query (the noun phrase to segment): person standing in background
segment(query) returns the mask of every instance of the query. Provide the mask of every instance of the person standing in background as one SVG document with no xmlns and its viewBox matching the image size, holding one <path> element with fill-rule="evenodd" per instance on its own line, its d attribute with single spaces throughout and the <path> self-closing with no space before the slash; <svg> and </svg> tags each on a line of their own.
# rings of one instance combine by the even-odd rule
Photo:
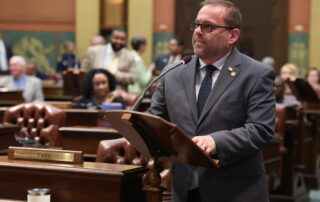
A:
<svg viewBox="0 0 320 202">
<path fill-rule="evenodd" d="M 13 56 L 11 48 L 11 46 L 4 40 L 3 35 L 1 29 L 0 31 L 0 74 L 9 74 L 9 67 L 8 63 L 9 59 Z"/>
<path fill-rule="evenodd" d="M 147 44 L 146 39 L 144 36 L 134 36 L 131 40 L 131 45 L 133 49 L 131 52 L 134 58 L 136 66 L 138 77 L 137 81 L 133 84 L 128 85 L 128 92 L 131 93 L 138 94 L 142 92 L 146 87 L 152 77 L 152 72 L 151 70 L 146 68 L 143 60 L 140 56 L 145 52 Z"/>
<path fill-rule="evenodd" d="M 150 67 L 152 70 L 153 68 L 157 75 L 158 73 L 162 71 L 165 66 L 169 64 L 180 62 L 181 58 L 182 59 L 184 47 L 184 41 L 178 36 L 174 36 L 169 40 L 168 45 L 168 47 L 169 53 L 160 55 L 155 59 L 154 63 L 152 63 Z"/>
<path fill-rule="evenodd" d="M 66 70 L 69 69 L 74 68 L 78 68 L 77 58 L 75 52 L 75 48 L 74 43 L 70 41 L 66 41 L 63 46 L 64 52 L 61 56 L 61 58 L 59 62 L 58 63 L 57 68 L 57 72 L 61 73 Z"/>
<path fill-rule="evenodd" d="M 134 58 L 129 50 L 125 48 L 126 40 L 127 35 L 124 29 L 117 28 L 112 30 L 110 38 L 110 43 L 103 45 L 98 45 L 89 47 L 86 55 L 82 61 L 81 68 L 87 71 L 96 68 L 101 68 L 107 70 L 114 75 L 117 81 L 118 85 L 117 89 L 125 90 L 127 93 L 129 84 L 133 84 L 137 79 L 137 75 Z"/>
</svg>

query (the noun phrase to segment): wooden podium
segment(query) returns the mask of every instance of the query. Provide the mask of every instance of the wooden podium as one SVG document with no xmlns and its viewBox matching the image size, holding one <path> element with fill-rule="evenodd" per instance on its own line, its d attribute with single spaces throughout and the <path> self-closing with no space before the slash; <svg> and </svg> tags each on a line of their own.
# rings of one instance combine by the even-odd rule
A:
<svg viewBox="0 0 320 202">
<path fill-rule="evenodd" d="M 124 110 L 111 110 L 105 112 L 105 118 L 111 125 L 114 128 L 124 137 L 146 158 L 161 158 L 165 160 L 198 166 L 215 168 L 219 165 L 202 151 L 191 139 L 184 131 L 175 124 L 169 122 L 157 116 L 149 114 Z"/>
<path fill-rule="evenodd" d="M 162 188 L 160 187 L 161 179 L 157 171 L 157 167 L 156 163 L 159 158 L 165 160 L 198 166 L 214 168 L 218 168 L 218 160 L 212 159 L 201 150 L 182 129 L 175 124 L 169 122 L 157 116 L 139 112 L 124 110 L 105 111 L 105 118 L 111 125 L 114 128 L 134 146 L 144 157 L 149 158 L 153 157 L 155 160 L 155 168 L 150 170 L 147 178 L 149 179 L 148 184 L 151 186 L 147 186 L 143 189 L 147 192 L 147 201 L 158 202 L 162 200 Z"/>
</svg>

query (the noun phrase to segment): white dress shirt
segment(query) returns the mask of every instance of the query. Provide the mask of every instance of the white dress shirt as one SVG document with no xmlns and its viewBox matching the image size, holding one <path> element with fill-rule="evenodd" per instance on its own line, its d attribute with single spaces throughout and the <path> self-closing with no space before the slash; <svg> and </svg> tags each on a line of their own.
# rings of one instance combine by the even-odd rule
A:
<svg viewBox="0 0 320 202">
<path fill-rule="evenodd" d="M 117 70 L 118 64 L 118 57 L 115 52 L 114 52 L 112 48 L 111 43 L 108 43 L 106 47 L 104 59 L 104 68 L 111 72 L 112 73 L 113 73 Z M 109 64 L 110 66 L 111 60 L 113 63 L 113 65 L 117 68 L 115 68 L 112 70 L 109 69 Z M 113 58 L 114 56 L 115 58 L 113 62 L 112 60 Z"/>
<path fill-rule="evenodd" d="M 204 79 L 206 72 L 205 68 L 204 67 L 208 64 L 206 64 L 199 58 L 200 67 L 199 68 L 196 73 L 196 86 L 195 84 L 196 99 L 198 99 L 198 96 L 202 81 Z M 230 52 L 223 57 L 214 63 L 212 65 L 216 67 L 218 69 L 214 71 L 212 75 L 212 85 L 211 89 L 212 89 L 219 75 L 221 70 L 224 65 L 227 58 L 230 54 Z"/>
<path fill-rule="evenodd" d="M 9 70 L 8 69 L 7 59 L 5 47 L 4 42 L 1 38 L 0 41 L 0 70 L 5 71 Z"/>
</svg>

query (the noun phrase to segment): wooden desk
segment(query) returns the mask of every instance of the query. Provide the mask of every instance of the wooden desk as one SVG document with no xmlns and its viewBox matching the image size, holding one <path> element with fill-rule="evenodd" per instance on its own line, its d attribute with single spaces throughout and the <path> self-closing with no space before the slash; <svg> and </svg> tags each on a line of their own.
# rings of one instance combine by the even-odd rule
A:
<svg viewBox="0 0 320 202">
<path fill-rule="evenodd" d="M 62 85 L 50 84 L 43 84 L 43 90 L 44 96 L 46 101 L 71 101 L 73 100 L 73 96 L 67 95 L 64 94 L 63 86 Z"/>
<path fill-rule="evenodd" d="M 18 130 L 18 126 L 14 125 L 4 124 L 0 124 L 0 152 L 6 151 L 7 150 L 9 146 L 20 146 L 20 145 L 15 139 L 14 135 L 17 130 Z"/>
<path fill-rule="evenodd" d="M 78 125 L 89 126 L 103 126 L 105 121 L 103 120 L 104 112 L 100 110 L 77 109 L 63 109 L 63 110 L 66 114 L 66 119 L 65 126 L 74 126 Z"/>
<path fill-rule="evenodd" d="M 25 101 L 22 95 L 22 91 L 20 90 L 11 90 L 0 88 L 0 96 L 1 98 L 0 102 L 0 106 L 11 106 L 19 104 Z"/>
<path fill-rule="evenodd" d="M 38 162 L 32 161 L 8 160 L 7 156 L 0 156 L 0 198 L 25 200 L 27 195 L 27 190 L 31 188 L 47 188 L 51 189 L 51 202 L 86 202 L 90 201 L 99 202 L 104 202 L 108 201 L 113 202 L 144 202 L 144 195 L 142 191 L 142 185 L 141 180 L 143 175 L 147 169 L 142 167 L 116 164 L 96 163 L 86 162 L 82 165 L 76 165 Z"/>
<path fill-rule="evenodd" d="M 0 121 L 2 124 L 3 120 L 4 114 L 7 108 L 8 107 L 0 107 Z"/>
<path fill-rule="evenodd" d="M 44 101 L 47 103 L 58 108 L 63 109 L 68 109 L 72 108 L 73 102 L 69 101 Z"/>
<path fill-rule="evenodd" d="M 83 151 L 85 155 L 86 156 L 91 157 L 95 157 L 97 150 L 98 145 L 101 140 L 120 138 L 122 137 L 117 131 L 111 128 L 101 127 L 78 126 L 73 126 L 75 127 L 61 127 L 59 130 L 63 137 L 62 146 L 63 149 L 68 150 L 74 150 Z"/>
</svg>

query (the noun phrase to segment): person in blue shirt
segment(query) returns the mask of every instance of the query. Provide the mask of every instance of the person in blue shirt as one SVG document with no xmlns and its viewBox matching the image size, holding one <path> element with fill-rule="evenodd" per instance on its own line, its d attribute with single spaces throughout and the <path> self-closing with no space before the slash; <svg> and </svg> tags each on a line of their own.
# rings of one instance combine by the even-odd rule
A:
<svg viewBox="0 0 320 202">
<path fill-rule="evenodd" d="M 6 88 L 10 90 L 22 90 L 22 95 L 25 100 L 25 101 L 29 102 L 36 101 L 43 101 L 44 99 L 41 80 L 34 76 L 30 76 L 26 74 L 26 64 L 25 59 L 21 56 L 16 55 L 16 56 L 11 57 L 9 61 L 9 67 L 10 75 L 2 76 L 0 78 L 0 86 Z"/>
<path fill-rule="evenodd" d="M 61 58 L 59 62 L 58 63 L 57 68 L 57 72 L 61 73 L 66 70 L 70 68 L 78 68 L 77 56 L 76 58 L 74 43 L 70 41 L 66 41 L 63 48 L 64 48 L 64 52 L 61 56 Z"/>
</svg>

